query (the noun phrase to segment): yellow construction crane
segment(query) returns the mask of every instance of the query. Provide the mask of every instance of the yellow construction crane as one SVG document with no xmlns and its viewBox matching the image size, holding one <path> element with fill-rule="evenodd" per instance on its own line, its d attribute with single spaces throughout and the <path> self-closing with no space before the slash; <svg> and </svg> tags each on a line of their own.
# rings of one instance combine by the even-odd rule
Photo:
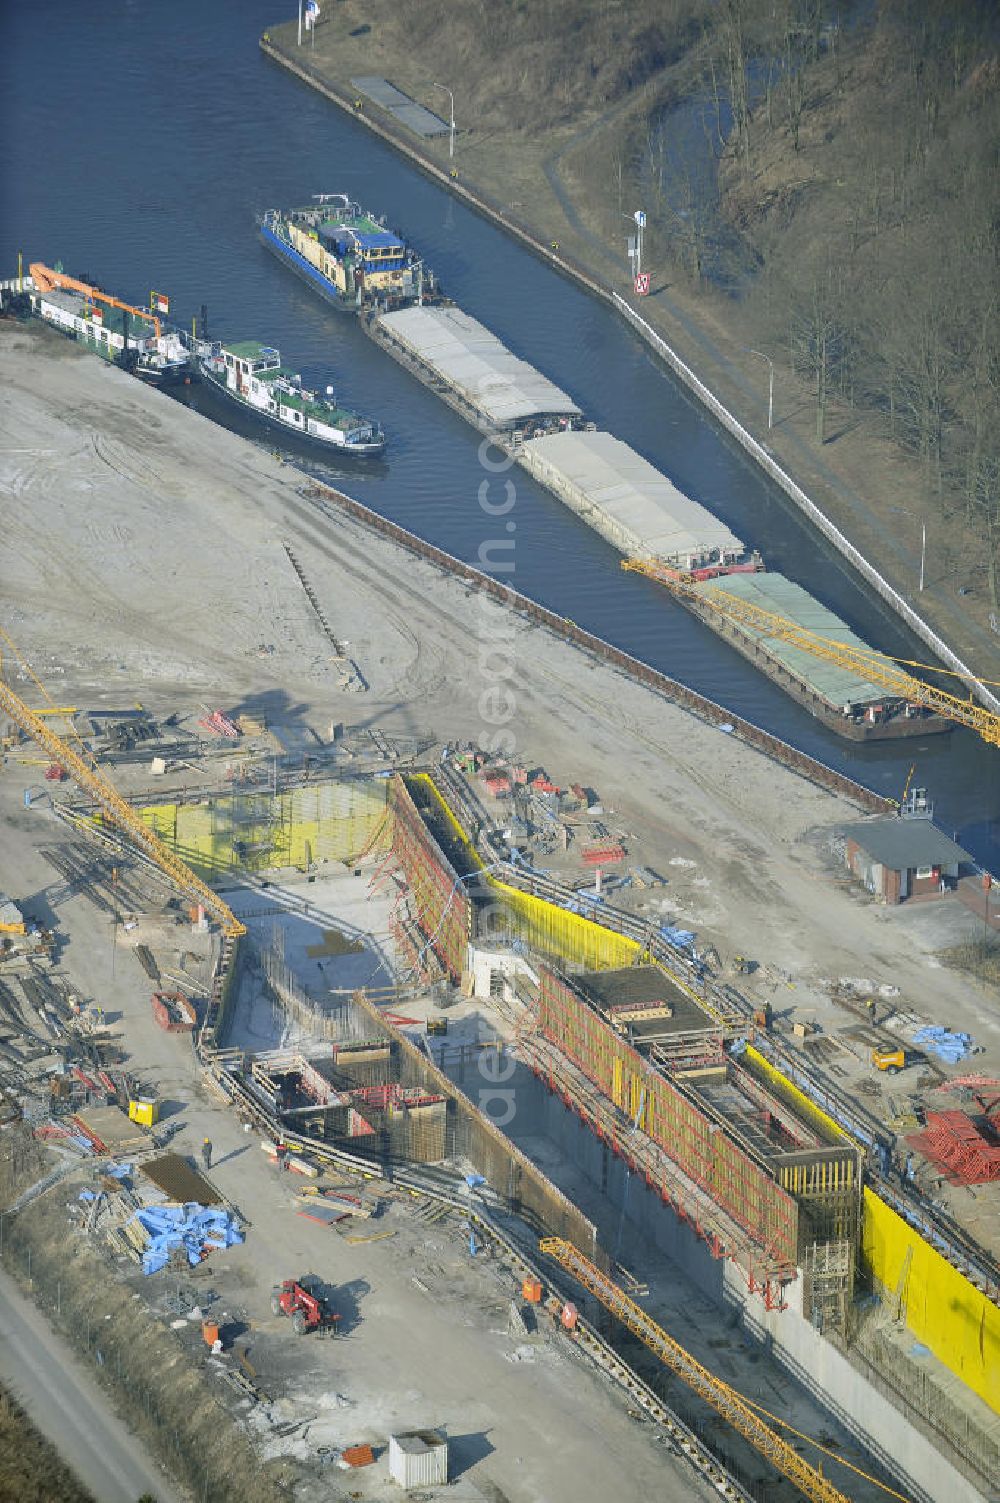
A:
<svg viewBox="0 0 1000 1503">
<path fill-rule="evenodd" d="M 960 679 L 963 675 L 915 661 L 892 659 L 870 649 L 858 648 L 824 637 L 716 585 L 697 583 L 693 577 L 651 560 L 626 559 L 620 567 L 650 577 L 682 597 L 764 637 L 783 641 L 852 673 L 896 697 L 975 730 L 988 744 L 1000 745 L 1000 717 L 969 697 L 961 698 L 929 684 L 904 670 L 910 668 Z"/>
<path fill-rule="evenodd" d="M 167 847 L 118 793 L 104 775 L 88 764 L 83 757 L 56 734 L 39 714 L 27 705 L 0 679 L 0 711 L 5 712 L 27 734 L 73 777 L 79 787 L 93 798 L 110 822 L 130 838 L 138 848 L 188 896 L 203 906 L 216 920 L 227 938 L 236 938 L 247 932 L 245 927 L 222 899 Z"/>
<path fill-rule="evenodd" d="M 558 1238 L 543 1238 L 539 1250 L 555 1260 L 618 1319 L 779 1471 L 796 1485 L 804 1497 L 815 1503 L 850 1503 L 850 1499 L 804 1459 L 797 1451 L 761 1418 L 756 1406 L 703 1366 L 649 1317 L 627 1294 L 568 1241 Z M 854 1472 L 861 1470 L 830 1452 L 832 1458 Z M 876 1484 L 893 1497 L 903 1497 L 881 1484 Z"/>
</svg>

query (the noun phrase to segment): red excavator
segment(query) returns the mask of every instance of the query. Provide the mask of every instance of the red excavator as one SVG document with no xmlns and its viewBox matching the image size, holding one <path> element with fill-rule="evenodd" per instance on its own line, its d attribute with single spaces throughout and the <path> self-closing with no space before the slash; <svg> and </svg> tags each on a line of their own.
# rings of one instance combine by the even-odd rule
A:
<svg viewBox="0 0 1000 1503">
<path fill-rule="evenodd" d="M 271 1297 L 271 1309 L 275 1316 L 285 1315 L 291 1318 L 292 1328 L 298 1336 L 310 1331 L 325 1330 L 335 1333 L 341 1316 L 331 1309 L 322 1286 L 318 1281 L 305 1276 L 300 1280 L 285 1280 L 280 1287 L 273 1290 Z"/>
</svg>

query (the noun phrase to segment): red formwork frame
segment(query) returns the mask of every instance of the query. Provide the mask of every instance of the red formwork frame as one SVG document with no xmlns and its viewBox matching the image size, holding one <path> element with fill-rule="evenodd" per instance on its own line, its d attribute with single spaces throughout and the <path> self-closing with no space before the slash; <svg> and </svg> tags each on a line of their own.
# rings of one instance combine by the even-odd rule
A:
<svg viewBox="0 0 1000 1503">
<path fill-rule="evenodd" d="M 985 1136 L 978 1124 L 961 1110 L 938 1112 L 927 1111 L 925 1132 L 908 1137 L 908 1142 L 929 1159 L 944 1169 L 948 1177 L 959 1183 L 968 1185 L 1000 1181 L 1000 1146 Z"/>
<path fill-rule="evenodd" d="M 641 1082 L 642 1118 L 639 1126 L 678 1167 L 686 1177 L 708 1193 L 769 1257 L 794 1268 L 798 1253 L 799 1209 L 796 1201 L 713 1122 L 646 1061 L 546 965 L 540 970 L 539 1025 L 541 1034 L 553 1044 L 629 1118 L 631 1102 L 620 1099 L 627 1082 Z M 629 1152 L 624 1142 L 628 1129 L 618 1138 L 597 1128 L 597 1136 L 607 1140 L 613 1153 L 628 1160 Z M 666 1192 L 676 1212 L 702 1233 L 696 1217 Z M 563 1090 L 552 1084 L 564 1100 Z"/>
<path fill-rule="evenodd" d="M 397 774 L 390 783 L 389 802 L 393 817 L 392 850 L 405 876 L 409 889 L 413 919 L 451 980 L 458 983 L 465 968 L 472 923 L 471 901 L 450 863 L 427 829 L 402 778 Z"/>
</svg>

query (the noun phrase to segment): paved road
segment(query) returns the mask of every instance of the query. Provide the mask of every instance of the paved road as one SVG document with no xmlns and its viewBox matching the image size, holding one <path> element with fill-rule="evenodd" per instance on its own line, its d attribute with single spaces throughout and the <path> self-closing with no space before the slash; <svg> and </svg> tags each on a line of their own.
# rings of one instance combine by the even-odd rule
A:
<svg viewBox="0 0 1000 1503">
<path fill-rule="evenodd" d="M 133 1503 L 146 1492 L 162 1503 L 181 1503 L 180 1495 L 168 1484 L 158 1466 L 117 1417 L 91 1373 L 73 1355 L 36 1308 L 20 1292 L 9 1276 L 0 1271 L 0 1381 L 10 1389 L 99 1503 Z"/>
</svg>

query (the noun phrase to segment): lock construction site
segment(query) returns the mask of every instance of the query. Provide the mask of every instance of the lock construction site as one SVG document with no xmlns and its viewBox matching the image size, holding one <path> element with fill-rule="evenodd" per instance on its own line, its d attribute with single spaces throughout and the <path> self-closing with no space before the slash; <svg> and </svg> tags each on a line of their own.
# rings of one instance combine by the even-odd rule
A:
<svg viewBox="0 0 1000 1503">
<path fill-rule="evenodd" d="M 891 802 L 629 659 L 38 326 L 0 322 L 5 510 L 0 883 L 0 1259 L 106 1387 L 171 1486 L 205 1498 L 395 1498 L 597 1503 L 612 1496 L 790 1500 L 992 1498 L 1000 1484 L 1000 1040 L 995 985 L 962 956 L 989 953 L 996 897 L 972 858 L 935 823 L 931 796 L 912 783 Z"/>
</svg>

